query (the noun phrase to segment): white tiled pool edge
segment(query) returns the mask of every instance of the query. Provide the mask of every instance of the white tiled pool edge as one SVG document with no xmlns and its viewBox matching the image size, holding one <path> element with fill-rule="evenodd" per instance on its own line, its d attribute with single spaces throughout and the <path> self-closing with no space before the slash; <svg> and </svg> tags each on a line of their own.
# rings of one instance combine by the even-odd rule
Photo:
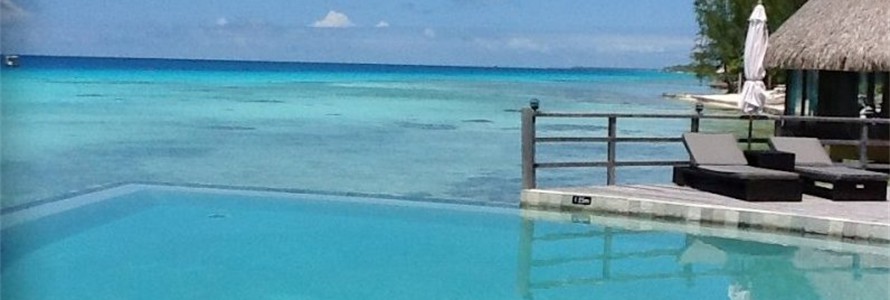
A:
<svg viewBox="0 0 890 300">
<path fill-rule="evenodd" d="M 789 213 L 705 204 L 669 202 L 650 199 L 557 191 L 551 190 L 532 189 L 522 191 L 521 198 L 522 207 L 560 211 L 585 211 L 654 218 L 671 219 L 741 228 L 753 228 L 774 231 L 786 231 L 822 235 L 835 238 L 848 238 L 886 242 L 890 242 L 890 225 L 885 224 L 844 219 L 802 215 Z M 586 205 L 572 203 L 575 196 L 591 197 L 590 203 Z"/>
<path fill-rule="evenodd" d="M 4 214 L 0 222 L 2 230 L 20 224 L 45 217 L 81 207 L 108 199 L 132 193 L 144 189 L 146 186 L 134 184 L 114 187 L 55 201 L 22 210 Z"/>
<path fill-rule="evenodd" d="M 47 202 L 0 214 L 0 228 L 5 229 L 53 215 L 140 191 L 196 193 L 256 197 L 302 199 L 309 196 L 316 200 L 361 203 L 393 206 L 416 207 L 472 212 L 501 214 L 508 213 L 515 213 L 516 208 L 510 208 L 494 206 L 477 206 L 461 203 L 410 201 L 401 199 L 371 198 L 372 195 L 350 195 L 316 194 L 271 188 L 258 188 L 228 187 L 196 184 L 192 185 L 179 185 L 140 183 L 127 183 L 94 190 L 90 189 L 71 197 L 52 199 Z"/>
<path fill-rule="evenodd" d="M 720 226 L 726 228 L 750 228 L 774 231 L 794 232 L 819 235 L 836 238 L 847 238 L 885 242 L 890 242 L 890 224 L 851 220 L 847 219 L 804 215 L 784 212 L 687 202 L 663 201 L 641 197 L 622 197 L 611 195 L 552 190 L 533 189 L 521 191 L 521 207 L 549 211 L 584 211 L 628 216 L 640 219 L 669 219 Z M 26 222 L 112 198 L 143 190 L 193 192 L 248 195 L 264 197 L 293 197 L 305 194 L 284 191 L 268 190 L 219 189 L 211 187 L 175 186 L 144 184 L 126 184 L 64 199 L 21 210 L 3 214 L 2 229 Z M 503 212 L 504 208 L 480 207 L 465 208 L 462 204 L 418 203 L 398 200 L 376 199 L 377 204 L 420 206 L 494 212 Z M 330 195 L 312 195 L 318 197 L 343 201 L 357 201 L 355 197 Z M 580 195 L 591 198 L 589 205 L 572 204 L 573 197 Z"/>
</svg>

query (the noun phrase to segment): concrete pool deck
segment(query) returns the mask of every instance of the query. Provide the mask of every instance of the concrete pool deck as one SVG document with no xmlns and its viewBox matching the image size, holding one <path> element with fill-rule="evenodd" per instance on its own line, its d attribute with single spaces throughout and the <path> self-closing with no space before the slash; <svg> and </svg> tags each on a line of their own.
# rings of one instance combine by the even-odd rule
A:
<svg viewBox="0 0 890 300">
<path fill-rule="evenodd" d="M 521 206 L 547 210 L 570 211 L 586 211 L 654 218 L 681 220 L 742 228 L 749 228 L 823 235 L 835 238 L 847 238 L 885 242 L 890 242 L 890 201 L 863 202 L 838 202 L 804 194 L 803 202 L 749 202 L 679 186 L 667 185 L 630 185 L 532 189 L 522 191 Z"/>
</svg>

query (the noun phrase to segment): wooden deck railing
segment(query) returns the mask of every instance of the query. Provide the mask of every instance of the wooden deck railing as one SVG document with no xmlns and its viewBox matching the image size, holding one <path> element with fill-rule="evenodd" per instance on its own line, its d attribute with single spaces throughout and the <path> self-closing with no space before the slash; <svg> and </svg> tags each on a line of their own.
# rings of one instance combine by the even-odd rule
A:
<svg viewBox="0 0 890 300">
<path fill-rule="evenodd" d="M 696 105 L 696 112 L 692 114 L 628 114 L 606 113 L 548 112 L 539 111 L 539 102 L 534 98 L 528 107 L 522 109 L 521 135 L 522 139 L 522 179 L 523 189 L 532 189 L 537 187 L 536 171 L 540 168 L 606 167 L 607 185 L 614 185 L 616 180 L 616 167 L 639 166 L 671 166 L 688 164 L 688 160 L 684 161 L 658 160 L 636 161 L 617 161 L 617 143 L 657 143 L 682 142 L 682 137 L 618 137 L 617 132 L 617 119 L 687 119 L 690 123 L 690 132 L 699 132 L 701 119 L 718 120 L 739 120 L 748 122 L 748 136 L 738 141 L 747 142 L 749 146 L 753 143 L 767 143 L 767 138 L 756 138 L 752 136 L 752 122 L 757 121 L 800 121 L 824 123 L 860 124 L 860 136 L 858 140 L 820 140 L 825 145 L 847 145 L 858 146 L 859 168 L 868 167 L 867 147 L 872 146 L 890 147 L 890 141 L 870 140 L 868 132 L 870 126 L 890 126 L 890 119 L 869 118 L 833 117 L 767 115 L 702 115 L 702 105 Z M 607 137 L 537 137 L 536 122 L 538 118 L 592 118 L 607 119 Z M 539 162 L 536 158 L 536 147 L 537 143 L 607 143 L 607 161 L 547 162 Z"/>
</svg>

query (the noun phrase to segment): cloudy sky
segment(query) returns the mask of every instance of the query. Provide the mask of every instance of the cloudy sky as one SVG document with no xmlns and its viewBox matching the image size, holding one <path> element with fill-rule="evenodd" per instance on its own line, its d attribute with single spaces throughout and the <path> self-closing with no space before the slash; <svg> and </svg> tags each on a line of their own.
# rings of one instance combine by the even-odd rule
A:
<svg viewBox="0 0 890 300">
<path fill-rule="evenodd" d="M 332 0 L 269 0 L 247 1 L 220 0 L 0 0 L 2 22 L 0 46 L 4 53 L 87 56 L 184 58 L 445 65 L 551 67 L 659 67 L 686 62 L 695 37 L 696 27 L 691 0 Z"/>
</svg>

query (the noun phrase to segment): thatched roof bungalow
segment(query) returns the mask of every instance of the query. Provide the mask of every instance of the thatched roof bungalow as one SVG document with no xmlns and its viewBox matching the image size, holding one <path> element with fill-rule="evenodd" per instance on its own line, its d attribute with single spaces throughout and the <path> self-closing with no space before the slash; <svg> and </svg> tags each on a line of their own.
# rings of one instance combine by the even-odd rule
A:
<svg viewBox="0 0 890 300">
<path fill-rule="evenodd" d="M 771 36 L 765 60 L 766 67 L 788 70 L 788 84 L 784 114 L 827 116 L 858 117 L 869 107 L 881 112 L 875 116 L 882 118 L 890 118 L 890 92 L 886 91 L 890 85 L 890 0 L 809 0 Z M 783 129 L 794 135 L 806 135 L 834 139 L 856 138 L 858 131 L 854 126 L 842 126 L 838 124 L 823 124 L 806 126 L 799 124 L 792 124 Z M 871 133 L 874 138 L 886 140 L 888 133 L 886 128 L 879 128 Z M 882 97 L 878 97 L 878 88 L 881 84 L 885 85 Z"/>
<path fill-rule="evenodd" d="M 772 35 L 765 62 L 768 67 L 785 69 L 845 71 L 850 72 L 890 72 L 890 0 L 810 0 L 792 16 Z"/>
</svg>

